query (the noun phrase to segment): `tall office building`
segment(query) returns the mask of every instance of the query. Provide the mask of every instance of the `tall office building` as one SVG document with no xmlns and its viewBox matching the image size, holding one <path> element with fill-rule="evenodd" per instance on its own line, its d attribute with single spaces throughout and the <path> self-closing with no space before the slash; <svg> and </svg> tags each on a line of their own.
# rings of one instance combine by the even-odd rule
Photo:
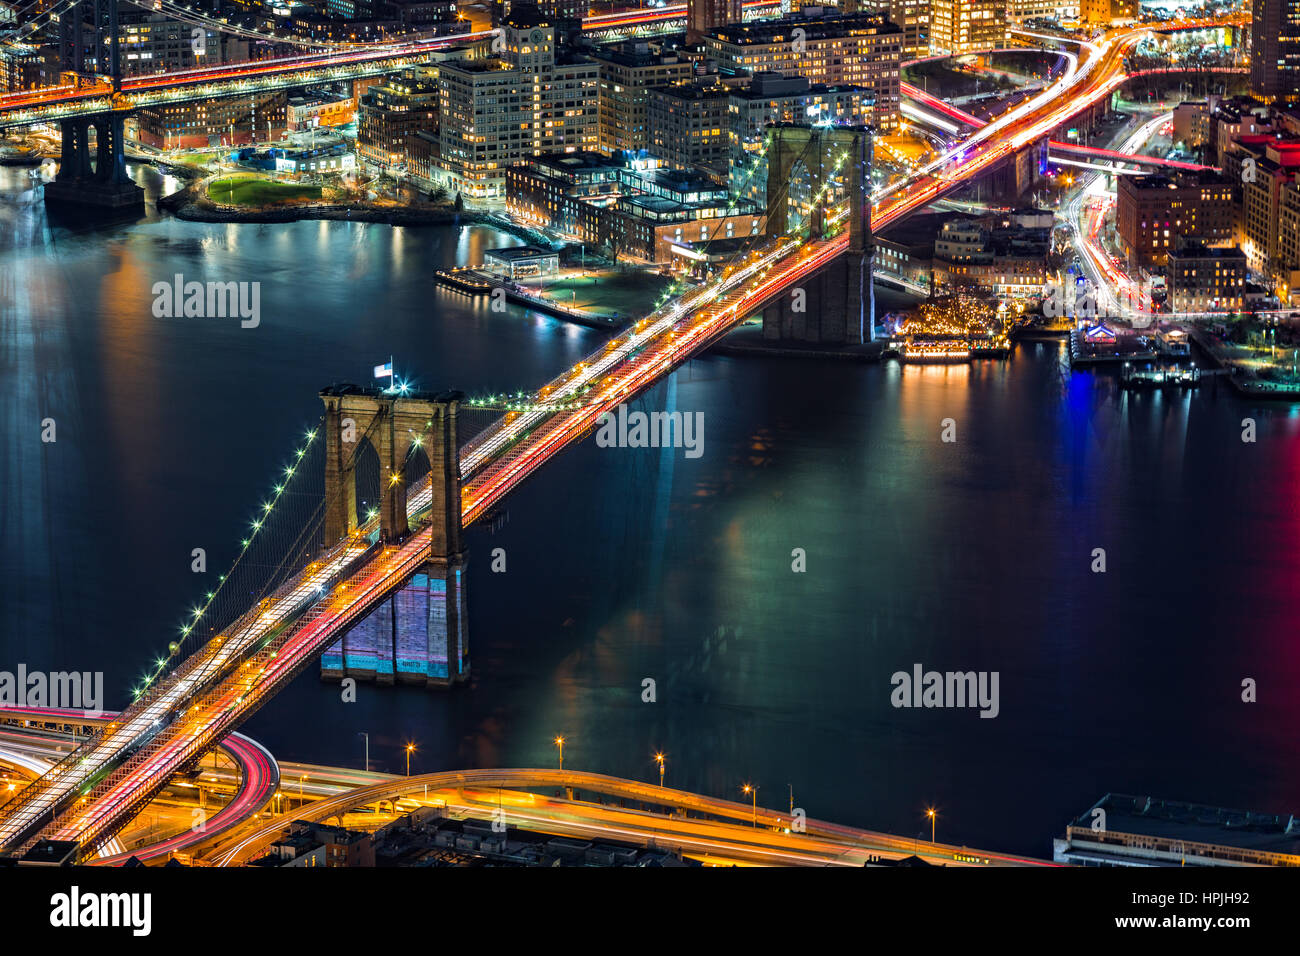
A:
<svg viewBox="0 0 1300 956">
<path fill-rule="evenodd" d="M 720 84 L 703 81 L 695 84 L 681 84 L 650 91 L 647 104 L 647 121 L 650 152 L 673 167 L 709 176 L 720 182 L 727 181 L 729 160 L 729 115 L 730 89 Z"/>
<path fill-rule="evenodd" d="M 1007 43 L 1007 0 L 933 0 L 931 15 L 931 48 L 933 52 L 959 54 L 1002 47 Z"/>
<path fill-rule="evenodd" d="M 687 43 L 699 43 L 712 29 L 743 21 L 742 0 L 687 0 Z"/>
<path fill-rule="evenodd" d="M 1292 0 L 1253 0 L 1251 32 L 1251 91 L 1265 99 L 1300 103 L 1300 4 Z"/>
</svg>

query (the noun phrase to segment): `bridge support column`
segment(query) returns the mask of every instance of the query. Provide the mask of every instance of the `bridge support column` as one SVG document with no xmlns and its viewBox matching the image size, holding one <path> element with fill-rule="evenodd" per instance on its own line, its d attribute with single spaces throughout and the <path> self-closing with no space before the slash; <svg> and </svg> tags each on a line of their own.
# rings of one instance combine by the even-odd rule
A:
<svg viewBox="0 0 1300 956">
<path fill-rule="evenodd" d="M 61 163 L 55 180 L 44 186 L 44 197 L 48 204 L 65 207 L 82 207 L 111 212 L 133 212 L 144 204 L 144 191 L 130 179 L 126 172 L 124 153 L 124 114 L 107 113 L 91 117 L 61 122 Z M 92 126 L 96 134 L 95 165 L 90 163 L 89 136 Z"/>
<path fill-rule="evenodd" d="M 62 140 L 60 168 L 55 180 L 44 187 L 44 199 L 52 208 L 69 207 L 82 211 L 91 210 L 114 214 L 134 214 L 144 203 L 144 190 L 132 181 L 126 173 L 124 153 L 124 113 L 114 110 L 93 116 L 61 122 Z M 92 10 L 94 73 L 109 79 L 116 94 L 121 76 L 118 13 L 118 0 L 80 0 L 60 16 L 59 53 L 62 70 L 81 76 L 87 71 L 83 29 L 86 9 Z M 88 139 L 91 126 L 96 130 L 96 160 L 93 170 L 89 159 Z"/>
<path fill-rule="evenodd" d="M 83 180 L 89 177 L 91 171 L 88 156 L 88 145 L 89 121 L 84 119 L 61 121 L 61 143 L 60 164 L 55 181 L 64 182 L 74 182 Z"/>
<path fill-rule="evenodd" d="M 356 529 L 355 443 L 367 439 L 379 455 L 384 492 L 380 509 L 379 533 L 388 541 L 408 535 L 408 495 L 414 491 L 426 505 L 416 514 L 417 532 L 429 535 L 428 558 L 411 579 L 325 652 L 320 665 L 323 680 L 351 677 L 383 684 L 408 683 L 440 688 L 465 682 L 469 676 L 466 562 L 461 521 L 461 489 L 457 419 L 460 392 L 433 396 L 400 396 L 345 385 L 321 392 L 326 406 L 326 545 Z M 405 462 L 418 451 L 429 459 L 429 481 L 406 487 Z"/>
</svg>

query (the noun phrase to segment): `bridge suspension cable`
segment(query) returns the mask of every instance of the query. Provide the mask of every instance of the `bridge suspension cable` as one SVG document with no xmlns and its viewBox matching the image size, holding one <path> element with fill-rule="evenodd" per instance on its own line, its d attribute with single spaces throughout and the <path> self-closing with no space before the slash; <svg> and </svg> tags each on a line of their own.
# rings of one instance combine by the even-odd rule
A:
<svg viewBox="0 0 1300 956">
<path fill-rule="evenodd" d="M 275 651 L 331 603 L 335 588 L 372 549 L 379 522 L 367 521 L 344 541 L 326 546 L 319 535 L 327 502 L 309 487 L 290 491 L 288 482 L 308 469 L 307 452 L 320 427 L 309 433 L 308 444 L 296 450 L 273 497 L 263 503 L 220 590 L 230 595 L 227 609 L 241 603 L 245 610 L 198 647 L 166 673 L 164 665 L 200 641 L 204 616 L 222 614 L 215 591 L 195 613 L 135 699 L 116 719 L 0 807 L 0 847 L 10 850 L 31 844 L 42 833 L 74 833 L 88 851 L 112 835 L 124 815 L 163 784 L 169 774 L 132 793 L 129 806 L 116 802 L 82 830 L 73 818 L 81 804 L 92 805 L 107 792 L 122 784 L 165 747 L 174 759 L 179 746 L 186 761 L 197 759 L 256 707 L 240 707 L 266 669 L 246 673 L 252 661 L 274 659 Z M 362 451 L 387 420 L 381 413 L 369 424 L 349 456 L 344 472 L 351 478 Z M 280 535 L 268 534 L 268 523 L 293 494 L 303 496 L 299 506 L 282 511 L 288 519 Z M 188 719 L 204 719 L 190 736 L 177 739 Z M 226 706 L 215 711 L 199 709 L 213 704 L 215 693 Z M 257 542 L 266 542 L 265 554 L 251 550 Z M 221 690 L 234 680 L 236 692 Z M 337 494 L 346 494 L 346 481 Z M 310 517 L 298 527 L 302 514 Z"/>
</svg>

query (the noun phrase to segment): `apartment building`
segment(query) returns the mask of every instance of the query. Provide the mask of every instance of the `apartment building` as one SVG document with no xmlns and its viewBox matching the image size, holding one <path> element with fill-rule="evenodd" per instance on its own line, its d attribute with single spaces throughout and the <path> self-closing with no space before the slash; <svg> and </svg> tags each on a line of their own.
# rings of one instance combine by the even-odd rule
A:
<svg viewBox="0 0 1300 956">
<path fill-rule="evenodd" d="M 1243 306 L 1246 289 L 1248 267 L 1246 255 L 1238 247 L 1210 248 L 1198 243 L 1187 243 L 1171 251 L 1168 256 L 1167 280 L 1168 302 L 1171 311 L 1178 313 L 1240 310 Z"/>
<path fill-rule="evenodd" d="M 422 68 L 412 68 L 371 87 L 361 99 L 357 112 L 357 152 L 363 161 L 385 169 L 399 168 L 407 164 L 411 139 L 418 131 L 435 129 L 439 121 L 439 87 L 437 81 Z"/>
<path fill-rule="evenodd" d="M 821 7 L 804 7 L 797 16 L 766 20 L 716 29 L 705 38 L 707 55 L 725 72 L 750 73 L 770 72 L 803 76 L 813 83 L 831 86 L 856 86 L 869 91 L 874 101 L 870 123 L 881 131 L 890 131 L 898 127 L 900 104 L 900 66 L 903 44 L 903 30 L 880 13 L 833 14 Z"/>
<path fill-rule="evenodd" d="M 972 51 L 986 50 L 1004 47 L 1007 42 L 1007 0 L 932 0 L 931 13 L 931 52 L 936 53 L 962 54 Z"/>
<path fill-rule="evenodd" d="M 743 7 L 742 0 L 687 0 L 687 43 L 698 44 L 714 29 L 731 24 L 740 23 L 743 18 Z"/>
<path fill-rule="evenodd" d="M 1224 244 L 1232 241 L 1236 232 L 1236 212 L 1231 185 L 1224 177 L 1211 173 L 1175 178 L 1159 175 L 1117 177 L 1116 229 L 1132 266 L 1164 265 L 1170 252 L 1179 245 L 1180 240 L 1192 240 L 1212 244 Z"/>
<path fill-rule="evenodd" d="M 623 150 L 639 151 L 649 148 L 648 103 L 650 90 L 690 82 L 694 75 L 692 62 L 675 53 L 658 52 L 644 42 L 630 42 L 594 50 L 591 55 L 598 65 L 599 77 L 598 107 L 599 113 L 598 148 L 607 154 Z"/>
<path fill-rule="evenodd" d="M 648 96 L 648 143 L 651 154 L 665 161 L 673 168 L 694 171 L 722 182 L 727 181 L 730 158 L 729 111 L 731 91 L 717 82 L 704 81 L 651 90 Z"/>
<path fill-rule="evenodd" d="M 439 70 L 440 150 L 438 179 L 451 191 L 480 199 L 505 199 L 507 168 L 530 156 L 554 152 L 572 152 L 596 149 L 599 137 L 599 66 L 596 61 L 557 48 L 556 26 L 531 5 L 516 3 L 502 20 L 502 42 L 499 56 L 443 64 Z"/>
</svg>

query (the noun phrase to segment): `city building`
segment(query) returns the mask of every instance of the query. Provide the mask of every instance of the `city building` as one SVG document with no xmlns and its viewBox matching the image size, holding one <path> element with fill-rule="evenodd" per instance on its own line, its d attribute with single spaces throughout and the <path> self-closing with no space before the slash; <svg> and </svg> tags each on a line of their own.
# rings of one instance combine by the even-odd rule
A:
<svg viewBox="0 0 1300 956">
<path fill-rule="evenodd" d="M 1062 7 L 1052 0 L 1009 0 L 1007 7 L 1007 19 L 1009 23 L 1021 24 L 1031 19 L 1054 19 L 1064 15 Z"/>
<path fill-rule="evenodd" d="M 693 63 L 675 53 L 654 51 L 646 42 L 631 42 L 596 49 L 591 54 L 599 69 L 598 107 L 599 111 L 598 149 L 608 153 L 624 150 L 645 150 L 649 147 L 648 112 L 649 90 L 691 81 L 693 74 Z"/>
<path fill-rule="evenodd" d="M 30 90 L 46 84 L 44 78 L 50 71 L 47 67 L 44 51 L 15 48 L 0 51 L 0 93 L 6 93 Z"/>
<path fill-rule="evenodd" d="M 1249 98 L 1233 98 L 1235 99 L 1214 102 L 1207 123 L 1206 139 L 1207 143 L 1206 162 L 1213 165 L 1219 165 L 1225 161 L 1234 144 L 1244 137 L 1273 133 L 1273 122 L 1266 105 Z"/>
<path fill-rule="evenodd" d="M 648 97 L 648 143 L 651 154 L 665 161 L 674 168 L 700 172 L 722 182 L 727 180 L 730 157 L 729 129 L 731 92 L 727 87 L 715 82 L 705 81 L 651 90 Z"/>
<path fill-rule="evenodd" d="M 1268 101 L 1300 102 L 1300 6 L 1291 0 L 1252 0 L 1250 33 L 1251 51 L 1251 91 Z"/>
<path fill-rule="evenodd" d="M 1064 839 L 1053 840 L 1055 862 L 1089 866 L 1300 866 L 1300 834 L 1295 826 L 1296 814 L 1265 814 L 1121 794 L 1108 794 L 1068 825 Z"/>
<path fill-rule="evenodd" d="M 440 103 L 440 152 L 437 179 L 451 191 L 480 199 L 500 199 L 505 197 L 507 168 L 527 157 L 552 152 L 570 152 L 596 149 L 599 136 L 598 96 L 599 67 L 596 61 L 557 48 L 556 28 L 531 5 L 516 2 L 502 21 L 501 51 L 499 57 L 443 63 L 439 69 Z"/>
<path fill-rule="evenodd" d="M 1224 161 L 1224 175 L 1239 184 L 1240 202 L 1238 239 L 1253 270 L 1269 275 L 1276 275 L 1285 269 L 1300 267 L 1300 262 L 1285 263 L 1281 254 L 1283 225 L 1281 213 L 1285 186 L 1295 182 L 1300 169 L 1300 140 L 1279 140 L 1266 134 L 1238 138 Z"/>
<path fill-rule="evenodd" d="M 120 61 L 124 75 L 136 75 L 184 70 L 223 63 L 222 34 L 215 30 L 207 29 L 154 12 L 125 7 L 119 11 Z"/>
<path fill-rule="evenodd" d="M 829 14 L 821 7 L 804 7 L 798 15 L 725 27 L 712 31 L 705 39 L 707 54 L 725 72 L 748 73 L 772 72 L 803 76 L 813 83 L 831 86 L 857 86 L 869 91 L 873 98 L 871 124 L 881 131 L 890 131 L 898 127 L 900 104 L 900 65 L 904 31 L 879 13 Z"/>
<path fill-rule="evenodd" d="M 1007 43 L 1007 0 L 932 0 L 930 32 L 931 40 L 931 52 L 956 54 L 1004 47 Z"/>
<path fill-rule="evenodd" d="M 1207 101 L 1185 100 L 1175 105 L 1173 112 L 1173 143 L 1187 149 L 1199 149 L 1208 143 L 1210 107 Z"/>
<path fill-rule="evenodd" d="M 1236 311 L 1242 309 L 1247 279 L 1247 257 L 1238 247 L 1210 248 L 1198 243 L 1184 243 L 1169 253 L 1167 268 L 1168 306 L 1173 313 L 1217 311 Z"/>
<path fill-rule="evenodd" d="M 144 143 L 158 149 L 196 149 L 220 145 L 235 146 L 278 141 L 286 131 L 287 95 L 284 91 L 270 91 L 239 97 L 205 100 L 192 103 L 143 108 L 134 113 L 135 137 Z"/>
<path fill-rule="evenodd" d="M 440 156 L 440 139 L 436 130 L 417 130 L 407 141 L 407 168 L 411 175 L 425 181 L 434 181 L 438 173 L 438 160 Z"/>
<path fill-rule="evenodd" d="M 337 868 L 352 867 L 375 867 L 374 845 L 370 834 L 363 831 L 350 831 L 340 827 L 326 824 L 297 821 L 292 824 L 288 835 L 272 844 L 265 856 L 253 862 L 253 866 L 300 868 L 323 867 Z"/>
<path fill-rule="evenodd" d="M 1080 0 L 1079 17 L 1082 22 L 1092 25 L 1108 27 L 1114 23 L 1135 20 L 1140 14 L 1140 0 Z"/>
<path fill-rule="evenodd" d="M 1047 280 L 1047 260 L 1051 242 L 1051 226 L 1023 225 L 1010 215 L 970 220 L 949 219 L 943 223 L 935 240 L 932 263 L 934 287 L 973 291 L 1006 299 L 1028 299 L 1040 296 Z"/>
<path fill-rule="evenodd" d="M 693 44 L 701 43 L 710 32 L 720 27 L 741 23 L 743 19 L 743 0 L 687 0 L 687 42 Z"/>
<path fill-rule="evenodd" d="M 343 126 L 356 119 L 356 104 L 351 96 L 322 90 L 313 90 L 288 97 L 286 112 L 286 127 L 289 132 L 298 132 L 317 128 Z"/>
<path fill-rule="evenodd" d="M 903 32 L 901 51 L 903 60 L 922 58 L 930 54 L 931 32 L 930 25 L 932 0 L 890 0 L 888 7 L 888 15 L 890 20 L 901 28 Z M 851 0 L 844 6 L 845 12 L 855 12 L 876 8 L 862 4 L 859 0 Z"/>
<path fill-rule="evenodd" d="M 412 68 L 370 88 L 362 98 L 357 111 L 357 152 L 362 160 L 384 169 L 406 166 L 411 139 L 418 131 L 436 129 L 439 119 L 439 88 L 436 81 L 419 68 Z"/>
<path fill-rule="evenodd" d="M 1134 175 L 1117 177 L 1116 229 L 1131 266 L 1163 265 L 1171 251 L 1177 247 L 1180 239 L 1219 244 L 1231 243 L 1236 233 L 1236 211 L 1231 184 L 1224 177 L 1211 173 L 1176 178 L 1159 175 Z"/>
<path fill-rule="evenodd" d="M 507 171 L 506 209 L 517 219 L 573 237 L 591 247 L 603 247 L 613 254 L 650 262 L 671 263 L 674 244 L 759 236 L 767 222 L 760 205 L 730 199 L 728 189 L 709 178 L 683 170 L 670 169 L 659 159 L 629 156 L 617 158 L 585 153 L 551 154 L 531 158 Z"/>
</svg>

